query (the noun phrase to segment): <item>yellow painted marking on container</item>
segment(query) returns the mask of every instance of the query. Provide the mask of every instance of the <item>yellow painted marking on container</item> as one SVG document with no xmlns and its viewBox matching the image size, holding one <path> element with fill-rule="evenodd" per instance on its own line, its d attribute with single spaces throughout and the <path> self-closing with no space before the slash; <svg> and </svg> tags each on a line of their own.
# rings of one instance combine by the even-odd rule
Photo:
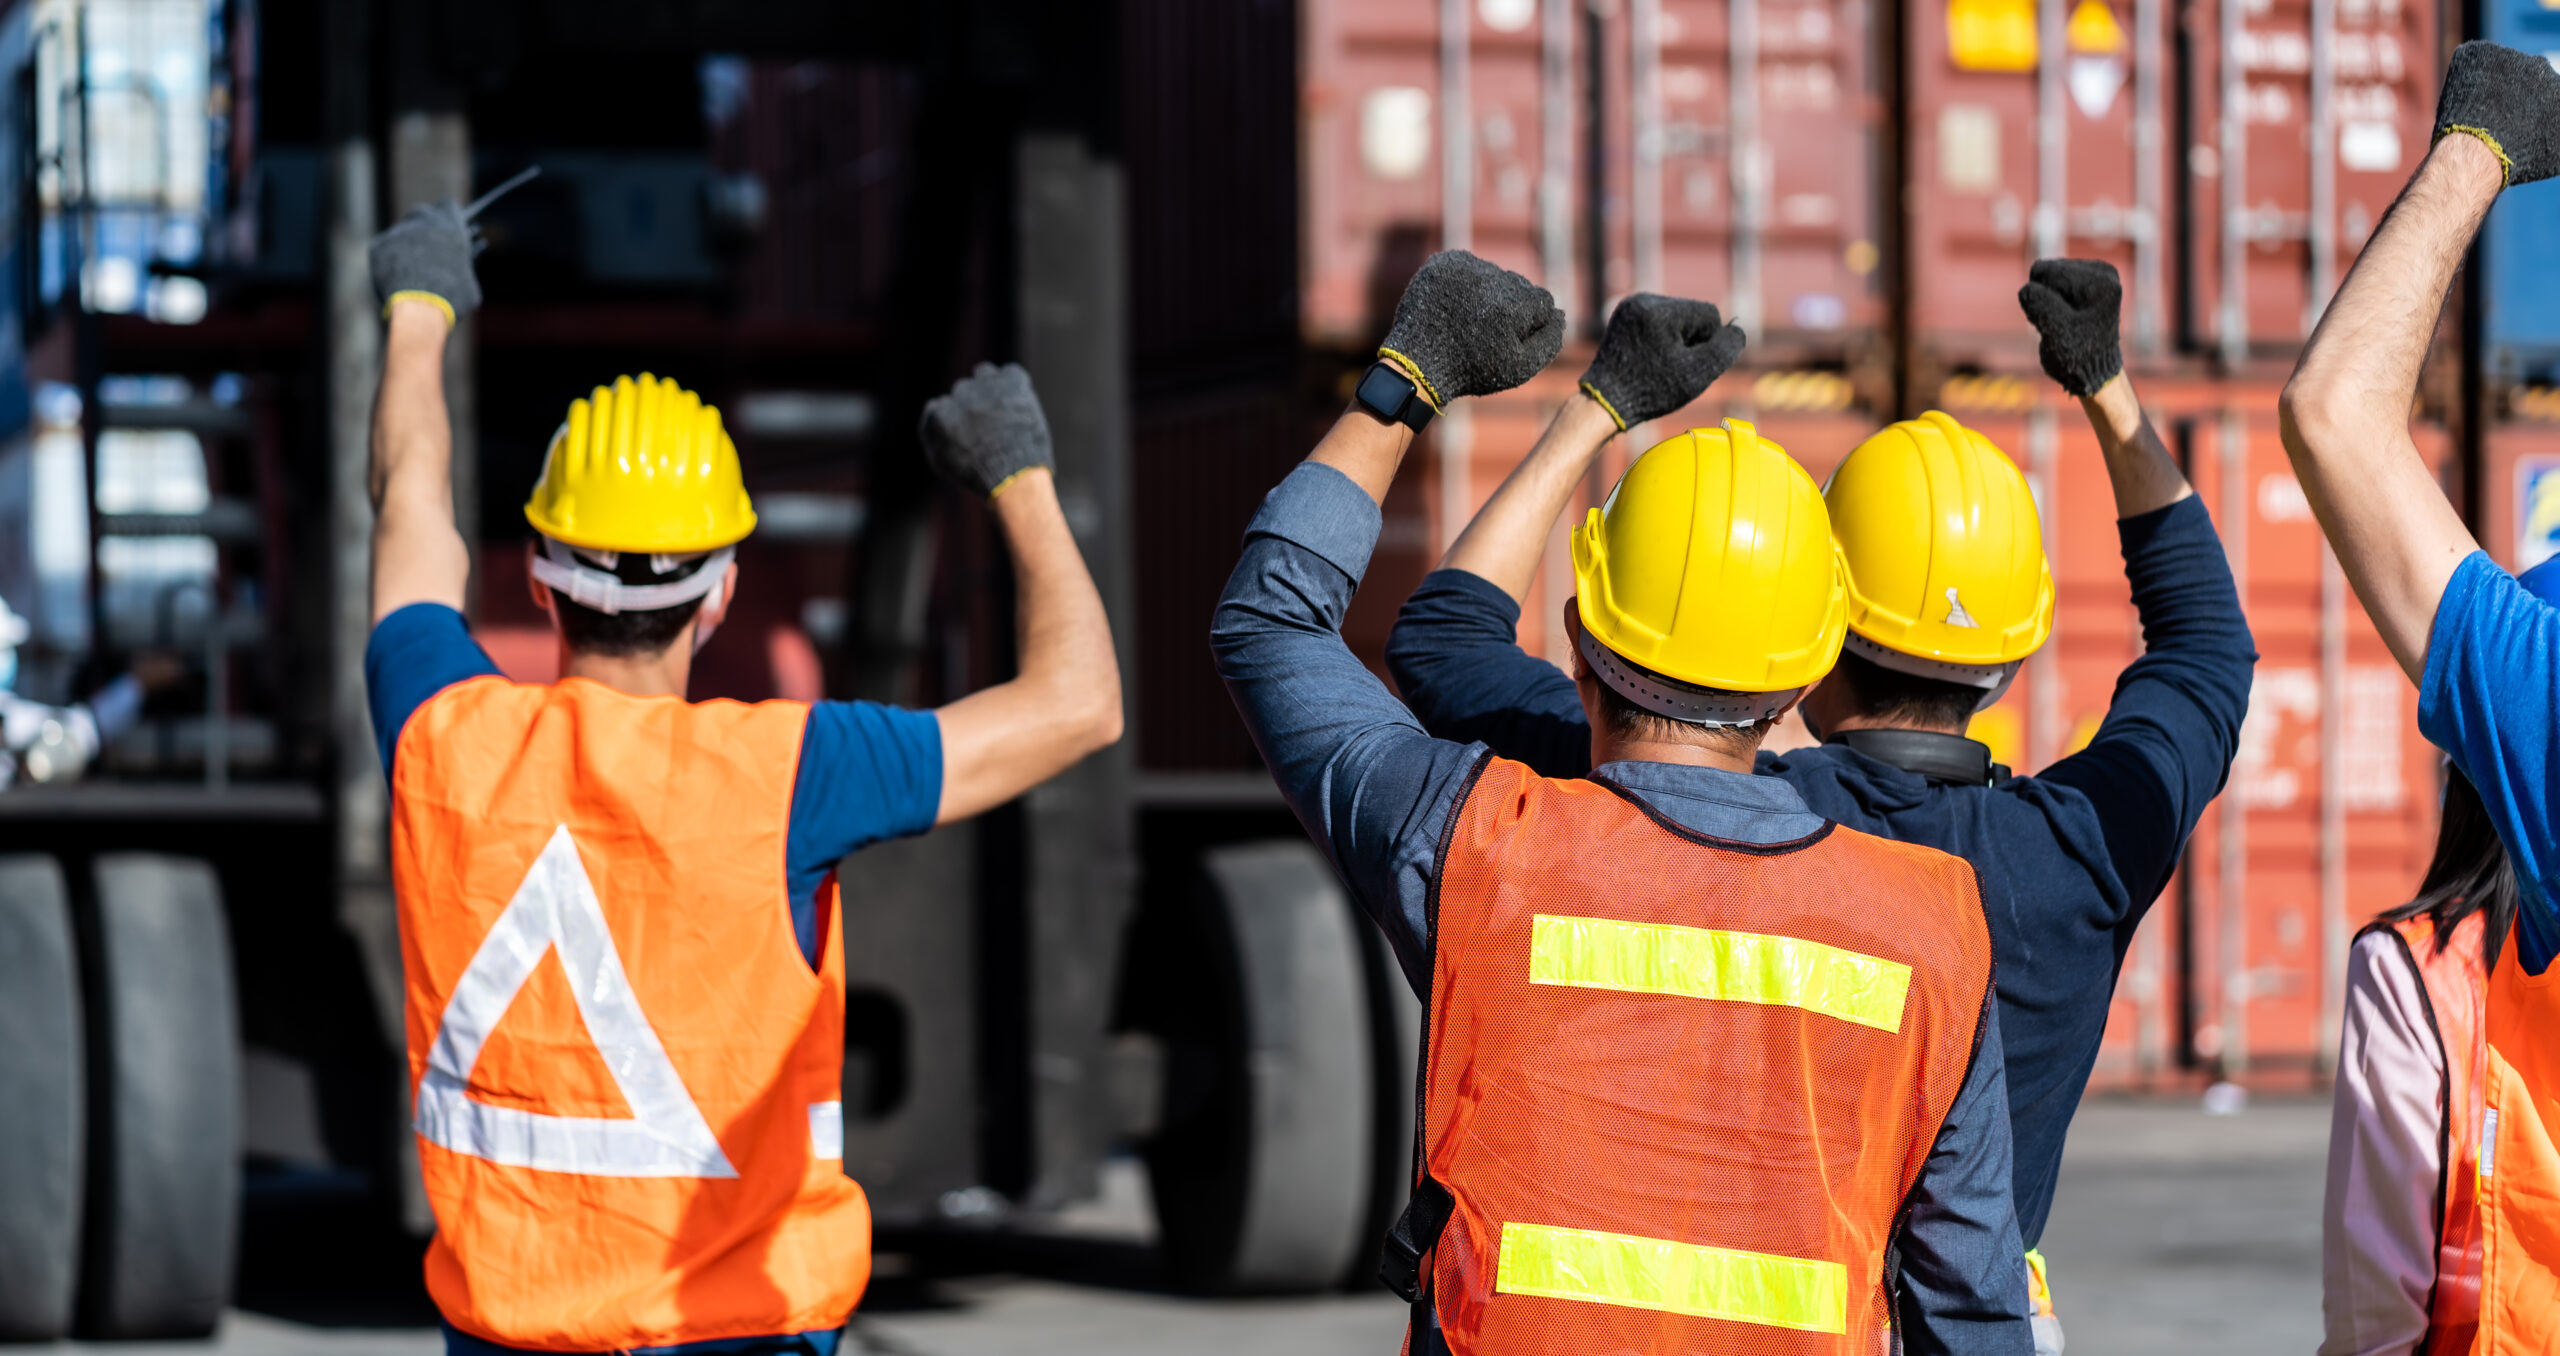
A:
<svg viewBox="0 0 2560 1356">
<path fill-rule="evenodd" d="M 1911 979 L 1909 965 L 1798 938 L 1606 919 L 1539 914 L 1533 920 L 1529 979 L 1536 983 L 1794 1007 L 1889 1032 L 1898 1032 Z"/>
<path fill-rule="evenodd" d="M 1500 1293 L 1615 1305 L 1830 1334 L 1846 1333 L 1847 1268 L 1839 1263 L 1703 1246 L 1632 1235 L 1506 1222 L 1502 1230 L 1495 1288 Z"/>
</svg>

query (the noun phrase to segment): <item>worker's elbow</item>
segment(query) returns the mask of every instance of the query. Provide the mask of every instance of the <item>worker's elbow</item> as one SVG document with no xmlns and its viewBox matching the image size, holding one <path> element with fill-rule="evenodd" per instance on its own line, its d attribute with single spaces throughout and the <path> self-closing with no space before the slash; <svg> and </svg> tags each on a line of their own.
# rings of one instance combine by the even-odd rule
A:
<svg viewBox="0 0 2560 1356">
<path fill-rule="evenodd" d="M 1121 687 L 1115 667 L 1098 681 L 1079 684 L 1076 693 L 1065 704 L 1064 717 L 1069 724 L 1080 757 L 1108 747 L 1118 742 L 1124 733 L 1125 721 Z"/>
<path fill-rule="evenodd" d="M 2295 374 L 2287 383 L 2278 400 L 2279 425 L 2288 454 L 2297 458 L 2324 449 L 2334 442 L 2341 415 L 2342 393 L 2327 375 L 2304 370 Z"/>
</svg>

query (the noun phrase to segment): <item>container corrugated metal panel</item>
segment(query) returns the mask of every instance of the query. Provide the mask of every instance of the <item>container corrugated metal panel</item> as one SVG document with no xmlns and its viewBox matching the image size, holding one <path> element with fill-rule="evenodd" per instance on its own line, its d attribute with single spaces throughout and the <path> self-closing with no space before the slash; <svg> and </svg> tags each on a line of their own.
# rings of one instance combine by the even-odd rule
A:
<svg viewBox="0 0 2560 1356">
<path fill-rule="evenodd" d="M 2247 352 L 2289 354 L 2306 339 L 2318 312 L 2428 146 L 2441 54 L 2441 9 L 2429 0 L 2238 0 L 2220 7 L 2200 2 L 2187 11 L 2189 143 L 2185 151 L 2191 207 L 2186 224 L 2195 341 L 2233 358 Z"/>
<path fill-rule="evenodd" d="M 1304 6 L 1306 334 L 1318 343 L 1358 349 L 1382 333 L 1401 283 L 1430 251 L 1455 242 L 1545 284 L 1586 323 L 1595 243 L 1604 296 L 1648 289 L 1717 300 L 1756 333 L 1760 358 L 1832 360 L 1870 346 L 1884 318 L 1875 186 L 1877 120 L 1867 0 L 1645 0 L 1592 12 L 1561 0 L 1311 0 Z M 1597 141 L 1599 202 L 1589 158 Z M 1464 162 L 1453 167 L 1448 156 L 1462 138 Z"/>
<path fill-rule="evenodd" d="M 710 159 L 717 173 L 754 183 L 763 195 L 762 228 L 739 259 L 735 277 L 739 309 L 755 317 L 839 319 L 875 318 L 886 300 L 910 172 L 904 160 L 918 103 L 915 78 L 894 68 L 834 62 L 760 60 L 737 63 L 743 81 L 727 114 L 710 122 Z"/>
<path fill-rule="evenodd" d="M 2129 353 L 2139 358 L 2164 353 L 2170 339 L 2174 233 L 2159 229 L 2170 218 L 2166 127 L 2172 78 L 2167 53 L 2168 0 L 2084 0 L 2066 15 L 2060 0 L 1917 0 L 1905 10 L 1911 328 L 1929 376 L 1958 368 L 2034 373 L 2036 338 L 2014 299 L 2033 258 L 2064 255 L 2103 259 L 2115 265 L 2127 286 L 2123 320 Z"/>
<path fill-rule="evenodd" d="M 1206 6 L 1187 0 L 1128 0 L 1123 9 L 1123 149 L 1129 175 L 1128 248 L 1131 362 L 1142 402 L 1156 390 L 1233 376 L 1239 369 L 1274 368 L 1285 381 L 1299 341 L 1298 290 L 1297 76 L 1294 9 L 1286 0 L 1227 0 Z"/>
<path fill-rule="evenodd" d="M 2487 271 L 2484 295 L 2489 374 L 2500 379 L 2550 382 L 2560 378 L 2560 271 L 2549 264 L 2560 255 L 2560 183 L 2543 182 L 2503 192 L 2487 223 L 2483 255 Z M 2560 53 L 2560 12 L 2535 0 L 2485 0 L 2482 7 L 2486 38 L 2548 57 Z"/>
</svg>

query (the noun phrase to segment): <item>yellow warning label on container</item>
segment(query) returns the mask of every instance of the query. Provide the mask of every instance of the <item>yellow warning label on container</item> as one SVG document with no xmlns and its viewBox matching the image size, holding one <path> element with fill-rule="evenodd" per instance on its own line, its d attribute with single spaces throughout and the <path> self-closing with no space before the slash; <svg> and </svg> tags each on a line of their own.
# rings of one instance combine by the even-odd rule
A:
<svg viewBox="0 0 2560 1356">
<path fill-rule="evenodd" d="M 1957 68 L 1970 71 L 2031 72 L 2039 61 L 2035 0 L 1950 0 L 1947 12 L 1947 34 L 1951 59 Z"/>
<path fill-rule="evenodd" d="M 2127 37 L 2111 8 L 2104 0 L 2081 0 L 2070 15 L 2067 27 L 2068 48 L 2074 52 L 2111 55 L 2122 52 L 2127 47 Z"/>
</svg>

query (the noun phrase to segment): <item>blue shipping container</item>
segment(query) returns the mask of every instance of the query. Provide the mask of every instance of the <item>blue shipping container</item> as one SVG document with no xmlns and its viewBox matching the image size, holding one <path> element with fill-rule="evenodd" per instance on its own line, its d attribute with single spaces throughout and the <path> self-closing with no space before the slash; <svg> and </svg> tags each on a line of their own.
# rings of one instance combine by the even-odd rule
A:
<svg viewBox="0 0 2560 1356">
<path fill-rule="evenodd" d="M 2489 370 L 2493 377 L 2538 383 L 2560 381 L 2560 179 L 2517 188 L 2502 195 L 2488 219 L 2485 246 L 2485 329 Z M 2486 38 L 2518 49 L 2542 54 L 2560 67 L 2560 9 L 2547 8 L 2540 0 L 2491 0 L 2485 7 Z"/>
</svg>

